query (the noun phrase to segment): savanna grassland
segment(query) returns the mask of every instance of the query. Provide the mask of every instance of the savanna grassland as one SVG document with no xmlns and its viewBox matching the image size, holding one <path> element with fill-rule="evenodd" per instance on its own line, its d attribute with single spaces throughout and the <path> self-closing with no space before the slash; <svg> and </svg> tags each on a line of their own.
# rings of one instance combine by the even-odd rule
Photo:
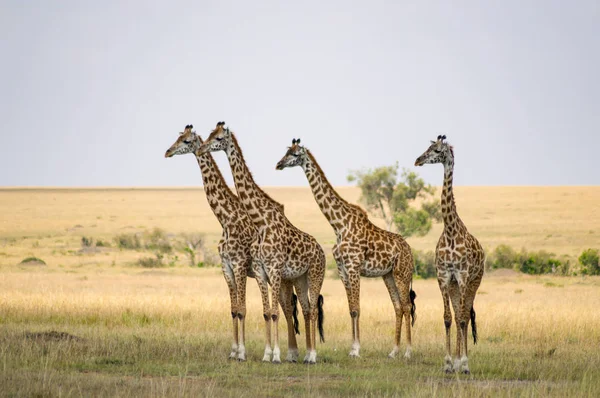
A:
<svg viewBox="0 0 600 398">
<path fill-rule="evenodd" d="M 248 279 L 247 363 L 228 361 L 231 338 L 228 292 L 218 267 L 190 267 L 175 243 L 183 233 L 203 233 L 209 251 L 214 249 L 221 231 L 200 189 L 4 189 L 0 191 L 0 396 L 329 396 L 368 395 L 379 396 L 600 396 L 600 278 L 592 277 L 525 276 L 510 270 L 491 271 L 485 275 L 476 300 L 479 344 L 470 346 L 470 376 L 443 374 L 444 336 L 441 300 L 436 280 L 415 280 L 417 320 L 413 333 L 413 356 L 410 361 L 386 358 L 393 342 L 394 312 L 382 280 L 361 280 L 361 359 L 348 358 L 351 329 L 344 289 L 330 263 L 324 286 L 326 343 L 318 345 L 318 365 L 261 363 L 264 342 L 261 303 L 255 280 Z M 600 187 L 457 187 L 456 191 L 458 211 L 470 230 L 488 250 L 502 243 L 520 249 L 549 251 L 574 261 L 585 248 L 600 248 Z M 318 238 L 330 258 L 334 234 L 318 209 L 308 188 L 275 188 L 266 190 L 284 205 L 291 222 Z M 119 234 L 147 234 L 159 227 L 174 243 L 161 268 L 140 267 L 138 259 L 153 255 L 148 249 L 118 249 L 114 239 Z M 433 250 L 442 226 L 436 225 L 426 237 L 407 239 L 416 250 Z M 339 188 L 341 195 L 356 203 L 360 192 L 355 188 Z M 109 244 L 103 247 L 82 247 L 82 237 Z M 284 325 L 280 327 L 282 358 L 288 352 Z M 304 334 L 302 318 L 299 346 L 303 357 Z M 46 262 L 20 262 L 30 256 Z"/>
</svg>

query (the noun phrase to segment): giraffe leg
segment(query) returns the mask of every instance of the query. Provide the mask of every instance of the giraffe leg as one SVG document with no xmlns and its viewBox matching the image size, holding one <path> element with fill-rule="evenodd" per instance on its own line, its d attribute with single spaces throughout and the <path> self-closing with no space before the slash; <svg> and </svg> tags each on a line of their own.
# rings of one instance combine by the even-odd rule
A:
<svg viewBox="0 0 600 398">
<path fill-rule="evenodd" d="M 438 275 L 438 281 L 442 295 L 444 308 L 444 322 L 446 334 L 446 355 L 444 359 L 444 371 L 447 373 L 452 373 L 454 370 L 452 360 L 451 351 L 450 332 L 452 321 L 452 317 L 449 300 L 450 301 L 448 289 L 447 285 L 440 280 Z"/>
<path fill-rule="evenodd" d="M 462 341 L 463 347 L 463 355 L 461 358 L 461 367 L 460 371 L 465 374 L 470 374 L 470 371 L 468 363 L 468 330 L 469 326 L 472 308 L 473 308 L 474 294 L 472 295 L 467 294 L 467 296 L 465 299 L 465 307 L 463 316 L 465 317 L 465 324 L 463 332 L 464 337 Z M 474 333 L 474 341 L 476 339 L 475 332 Z"/>
<path fill-rule="evenodd" d="M 400 301 L 400 296 L 392 273 L 391 272 L 383 276 L 384 283 L 387 288 L 392 302 L 394 307 L 396 319 L 395 337 L 394 346 L 392 350 L 387 357 L 391 358 L 395 358 L 399 350 L 399 346 L 401 338 L 402 313 L 402 309 Z"/>
<path fill-rule="evenodd" d="M 237 356 L 238 346 L 238 326 L 237 311 L 238 313 L 237 302 L 238 302 L 237 297 L 236 285 L 234 275 L 231 266 L 227 261 L 223 261 L 222 268 L 223 274 L 229 289 L 231 306 L 231 311 L 233 331 L 233 339 L 231 351 L 229 358 L 234 360 Z"/>
<path fill-rule="evenodd" d="M 461 366 L 462 334 L 460 327 L 460 296 L 458 286 L 457 284 L 453 283 L 448 288 L 450 299 L 454 313 L 454 320 L 457 327 L 456 342 L 454 359 L 454 363 L 453 367 L 454 371 L 460 371 Z"/>
<path fill-rule="evenodd" d="M 350 352 L 350 357 L 360 357 L 360 330 L 359 326 L 360 310 L 360 274 L 354 269 L 348 270 L 348 279 L 351 287 L 350 298 L 350 312 L 353 330 L 353 341 L 352 348 Z"/>
<path fill-rule="evenodd" d="M 302 309 L 303 316 L 305 323 L 306 345 L 306 353 L 304 359 L 304 363 L 308 363 L 309 359 L 309 355 L 312 350 L 311 328 L 310 311 L 310 306 L 308 292 L 308 286 L 307 275 L 305 274 L 294 280 L 294 285 L 298 294 L 298 298 Z"/>
<path fill-rule="evenodd" d="M 270 266 L 268 269 L 268 274 L 271 287 L 271 317 L 273 324 L 273 352 L 272 363 L 281 363 L 278 331 L 279 315 L 279 297 L 282 279 L 281 276 L 281 268 L 276 266 Z"/>
<path fill-rule="evenodd" d="M 262 361 L 270 362 L 272 353 L 271 344 L 271 323 L 269 299 L 268 279 L 263 267 L 258 261 L 254 260 L 252 263 L 252 267 L 261 295 L 263 307 L 263 315 L 265 323 L 265 349 Z"/>
<path fill-rule="evenodd" d="M 294 295 L 293 286 L 291 282 L 283 280 L 280 293 L 280 303 L 283 310 L 287 325 L 288 333 L 288 351 L 286 359 L 287 362 L 297 362 L 299 356 L 294 323 L 294 300 L 298 300 L 293 297 Z"/>
<path fill-rule="evenodd" d="M 401 306 L 400 318 L 396 320 L 399 330 L 397 331 L 398 337 L 398 344 L 400 341 L 400 337 L 402 325 L 402 319 L 404 316 L 406 328 L 406 337 L 407 345 L 404 358 L 408 359 L 411 357 L 412 349 L 412 317 L 415 316 L 414 304 L 415 294 L 411 289 L 412 280 L 413 260 L 410 250 L 407 250 L 404 257 L 397 259 L 393 271 L 393 276 L 396 288 L 399 294 L 400 308 Z M 411 292 L 413 295 L 411 298 Z"/>
<path fill-rule="evenodd" d="M 246 289 L 247 273 L 246 262 L 240 262 L 232 264 L 235 279 L 235 283 L 237 290 L 237 299 L 238 305 L 237 316 L 239 324 L 239 340 L 237 350 L 237 359 L 240 361 L 246 361 L 245 340 L 245 329 L 246 307 Z"/>
<path fill-rule="evenodd" d="M 324 342 L 323 321 L 324 321 L 323 310 L 323 298 L 320 293 L 324 279 L 326 262 L 325 258 L 323 255 L 318 261 L 318 262 L 309 267 L 308 276 L 308 282 L 310 306 L 310 314 L 312 349 L 309 353 L 308 363 L 312 364 L 316 363 L 317 354 L 316 349 L 316 333 L 318 328 L 321 342 Z"/>
<path fill-rule="evenodd" d="M 412 351 L 412 321 L 411 319 L 412 301 L 410 297 L 411 288 L 410 287 L 410 282 L 407 283 L 403 282 L 397 278 L 396 280 L 396 284 L 400 293 L 400 302 L 402 310 L 401 313 L 403 315 L 405 322 L 407 347 L 403 358 L 410 359 Z M 400 326 L 401 328 L 402 317 L 401 315 L 400 320 Z M 400 339 L 400 336 L 397 337 Z"/>
<path fill-rule="evenodd" d="M 466 285 L 467 273 L 462 271 L 457 279 L 459 292 L 460 296 L 459 309 L 460 331 L 461 339 L 461 346 L 460 369 L 455 369 L 465 374 L 470 374 L 468 363 L 467 350 L 467 331 L 469 319 L 469 311 L 467 309 L 467 292 Z"/>
</svg>

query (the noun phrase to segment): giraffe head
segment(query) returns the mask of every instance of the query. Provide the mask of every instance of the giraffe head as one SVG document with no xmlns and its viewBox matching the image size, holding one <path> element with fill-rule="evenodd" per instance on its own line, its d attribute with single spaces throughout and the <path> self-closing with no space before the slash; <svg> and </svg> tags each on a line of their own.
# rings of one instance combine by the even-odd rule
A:
<svg viewBox="0 0 600 398">
<path fill-rule="evenodd" d="M 188 154 L 186 153 L 196 152 L 196 151 L 202 143 L 202 139 L 193 131 L 193 125 L 187 125 L 182 133 L 181 131 L 178 138 L 172 146 L 166 151 L 165 156 L 167 159 L 175 155 Z"/>
<path fill-rule="evenodd" d="M 421 166 L 425 164 L 431 164 L 440 163 L 445 164 L 454 159 L 453 148 L 445 141 L 446 137 L 445 135 L 439 135 L 436 141 L 432 141 L 430 146 L 422 155 L 417 158 L 415 162 L 415 166 Z"/>
<path fill-rule="evenodd" d="M 278 170 L 282 170 L 288 167 L 302 166 L 306 162 L 307 154 L 306 149 L 302 146 L 300 146 L 300 139 L 292 139 L 292 146 L 288 147 L 287 151 L 283 158 L 277 163 L 276 168 Z"/>
<path fill-rule="evenodd" d="M 229 148 L 232 144 L 232 135 L 229 128 L 224 127 L 226 123 L 222 121 L 217 123 L 216 127 L 211 133 L 198 150 L 199 154 L 204 154 L 210 152 L 223 151 L 227 152 Z"/>
</svg>

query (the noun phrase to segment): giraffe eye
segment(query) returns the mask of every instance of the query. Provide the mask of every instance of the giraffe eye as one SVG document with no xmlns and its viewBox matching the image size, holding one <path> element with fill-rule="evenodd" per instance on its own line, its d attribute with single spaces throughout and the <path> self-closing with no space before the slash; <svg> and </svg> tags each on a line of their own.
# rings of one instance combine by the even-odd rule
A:
<svg viewBox="0 0 600 398">
<path fill-rule="evenodd" d="M 192 142 L 189 140 L 184 140 L 183 142 L 186 144 L 190 144 Z"/>
</svg>

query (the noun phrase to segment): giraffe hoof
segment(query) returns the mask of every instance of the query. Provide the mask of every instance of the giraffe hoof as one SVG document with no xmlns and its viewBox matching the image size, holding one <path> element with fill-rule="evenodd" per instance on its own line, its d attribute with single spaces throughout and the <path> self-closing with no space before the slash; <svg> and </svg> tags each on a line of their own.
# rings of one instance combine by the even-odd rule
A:
<svg viewBox="0 0 600 398">
<path fill-rule="evenodd" d="M 447 374 L 452 374 L 454 373 L 454 369 L 450 366 L 445 366 L 444 368 L 444 372 Z"/>
<path fill-rule="evenodd" d="M 463 369 L 461 373 L 466 375 L 470 375 L 470 373 L 471 373 L 469 369 Z"/>
<path fill-rule="evenodd" d="M 272 363 L 277 364 L 281 364 L 281 361 L 279 360 L 274 359 L 273 358 Z"/>
<path fill-rule="evenodd" d="M 240 362 L 245 362 L 246 360 L 246 358 L 237 358 L 237 361 Z"/>
<path fill-rule="evenodd" d="M 297 349 L 290 349 L 288 352 L 286 359 L 286 362 L 291 363 L 297 363 L 299 354 Z"/>
</svg>

